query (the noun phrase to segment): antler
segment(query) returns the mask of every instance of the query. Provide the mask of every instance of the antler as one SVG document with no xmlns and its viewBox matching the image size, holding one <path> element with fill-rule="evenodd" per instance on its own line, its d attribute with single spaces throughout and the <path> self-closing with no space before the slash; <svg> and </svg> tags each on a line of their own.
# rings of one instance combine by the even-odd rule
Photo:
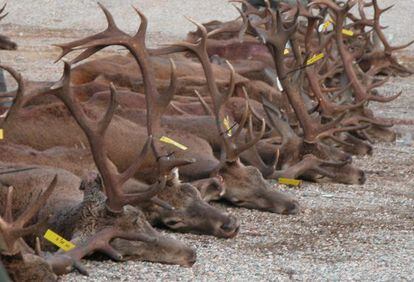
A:
<svg viewBox="0 0 414 282">
<path fill-rule="evenodd" d="M 201 34 L 201 38 L 197 43 L 181 42 L 171 44 L 172 47 L 178 47 L 187 49 L 195 54 L 203 67 L 212 101 L 213 109 L 209 109 L 206 102 L 205 103 L 200 95 L 199 97 L 204 108 L 209 112 L 213 113 L 216 120 L 216 125 L 219 133 L 222 139 L 221 164 L 224 162 L 233 162 L 237 160 L 240 154 L 254 145 L 262 138 L 265 130 L 265 122 L 263 119 L 260 133 L 254 138 L 248 142 L 238 146 L 236 145 L 236 141 L 239 137 L 249 117 L 249 109 L 247 99 L 246 102 L 245 111 L 235 133 L 230 136 L 227 133 L 228 129 L 224 127 L 223 122 L 222 107 L 228 100 L 234 91 L 235 85 L 235 71 L 231 64 L 227 62 L 231 72 L 229 84 L 229 87 L 226 93 L 221 93 L 217 86 L 212 68 L 207 52 L 206 47 L 208 36 L 206 28 L 201 24 L 191 19 L 187 19 L 197 26 L 198 30 Z"/>
<path fill-rule="evenodd" d="M 32 253 L 33 251 L 27 245 L 22 238 L 23 237 L 34 233 L 44 224 L 46 220 L 40 221 L 30 226 L 26 226 L 38 213 L 41 208 L 45 205 L 48 199 L 55 189 L 57 182 L 57 176 L 55 176 L 45 191 L 41 194 L 37 200 L 32 202 L 26 210 L 15 220 L 13 220 L 12 209 L 13 194 L 14 188 L 9 186 L 7 193 L 3 218 L 0 216 L 0 247 L 2 247 L 2 253 L 8 255 L 14 255 L 20 252 L 27 252 Z"/>
<path fill-rule="evenodd" d="M 318 104 L 318 108 L 324 117 L 332 118 L 347 111 L 361 107 L 366 101 L 362 101 L 356 104 L 348 104 L 350 105 L 339 104 L 332 102 L 327 98 L 325 92 L 326 90 L 321 87 L 321 83 L 324 79 L 319 73 L 322 68 L 317 68 L 317 64 L 313 64 L 304 69 L 309 83 L 309 87 L 312 92 L 316 97 Z M 308 22 L 307 30 L 305 36 L 305 49 L 307 54 L 317 54 L 322 52 L 322 50 L 314 48 L 311 44 L 311 40 L 317 23 L 317 18 L 307 16 Z M 331 69 L 326 72 L 325 76 L 329 77 L 332 73 L 338 71 L 335 64 Z M 327 41 L 323 45 L 327 46 Z M 328 37 L 329 40 L 333 37 Z"/>
<path fill-rule="evenodd" d="M 24 103 L 23 98 L 24 100 L 25 87 L 23 79 L 19 73 L 12 68 L 7 66 L 1 65 L 0 64 L 0 68 L 1 68 L 7 71 L 16 81 L 18 85 L 18 90 L 17 88 L 16 94 L 12 102 L 12 105 L 8 111 L 5 117 L 1 120 L 0 121 L 0 127 L 4 127 L 4 125 L 8 123 L 11 120 L 13 120 L 23 106 Z"/>
<path fill-rule="evenodd" d="M 285 27 L 286 23 L 282 21 L 282 16 L 279 11 L 276 12 L 268 8 L 268 13 L 271 15 L 268 29 L 263 29 L 254 25 L 256 31 L 264 40 L 275 61 L 277 73 L 284 90 L 300 124 L 303 130 L 304 138 L 305 142 L 312 143 L 317 142 L 319 137 L 326 136 L 329 135 L 320 135 L 324 132 L 332 129 L 339 125 L 345 116 L 345 113 L 344 113 L 331 122 L 324 124 L 320 124 L 319 121 L 311 117 L 301 96 L 299 87 L 295 87 L 284 62 L 284 50 L 287 43 L 297 28 L 297 13 L 293 22 L 289 27 Z M 350 128 L 340 128 L 336 131 L 348 131 Z"/>
<path fill-rule="evenodd" d="M 71 62 L 78 62 L 87 58 L 104 48 L 113 45 L 121 45 L 128 49 L 136 61 L 142 73 L 146 99 L 148 139 L 141 153 L 124 173 L 118 173 L 115 167 L 106 155 L 104 147 L 105 143 L 102 139 L 116 108 L 115 89 L 111 85 L 111 102 L 105 115 L 99 122 L 93 123 L 87 119 L 79 105 L 71 98 L 70 87 L 70 64 L 65 62 L 65 74 L 60 83 L 64 90 L 60 96 L 72 113 L 79 124 L 85 132 L 91 145 L 95 161 L 104 179 L 108 200 L 108 208 L 113 211 L 120 211 L 123 205 L 142 201 L 152 197 L 165 185 L 165 175 L 170 172 L 172 168 L 194 162 L 194 160 L 180 159 L 175 159 L 168 157 L 160 156 L 152 139 L 154 135 L 158 134 L 161 126 L 161 116 L 171 101 L 175 92 L 177 84 L 176 67 L 171 59 L 171 78 L 170 85 L 164 93 L 160 94 L 156 87 L 154 70 L 151 65 L 149 54 L 145 42 L 148 20 L 140 10 L 134 8 L 141 20 L 138 31 L 134 36 L 130 36 L 117 27 L 111 14 L 103 5 L 99 4 L 104 13 L 108 23 L 108 27 L 105 31 L 89 37 L 69 43 L 60 45 L 62 52 L 60 58 L 73 51 L 80 49 L 84 51 Z M 142 194 L 128 195 L 123 193 L 121 188 L 123 183 L 131 177 L 141 165 L 150 148 L 152 150 L 158 162 L 162 180 Z M 153 197 L 152 201 L 159 205 L 162 201 Z"/>
<path fill-rule="evenodd" d="M 0 50 L 15 50 L 17 49 L 17 45 L 16 43 L 11 41 L 8 37 L 1 35 L 0 36 Z M 0 21 L 8 15 L 8 13 L 3 14 L 7 5 L 7 3 L 5 3 L 1 9 L 0 7 Z"/>
<path fill-rule="evenodd" d="M 104 13 L 107 20 L 108 26 L 106 30 L 95 35 L 79 40 L 65 44 L 57 45 L 63 50 L 58 60 L 75 50 L 84 50 L 70 63 L 77 63 L 87 58 L 106 47 L 114 45 L 119 45 L 124 47 L 129 51 L 136 61 L 142 73 L 143 80 L 146 97 L 148 131 L 148 135 L 152 135 L 160 129 L 160 117 L 167 106 L 172 99 L 176 89 L 176 82 L 177 82 L 175 66 L 171 60 L 172 69 L 171 74 L 171 81 L 170 86 L 165 93 L 160 94 L 156 87 L 154 70 L 151 65 L 149 54 L 145 41 L 148 21 L 144 14 L 138 9 L 134 7 L 134 9 L 142 21 L 137 32 L 133 37 L 127 34 L 118 28 L 111 14 L 103 5 L 99 3 L 100 7 Z"/>
<path fill-rule="evenodd" d="M 343 33 L 342 32 L 344 25 L 345 20 L 348 14 L 348 12 L 357 2 L 354 0 L 348 0 L 342 7 L 338 5 L 332 1 L 324 0 L 316 0 L 309 4 L 309 8 L 316 5 L 329 7 L 336 15 L 335 20 L 335 25 L 334 27 L 336 44 L 343 63 L 345 72 L 354 91 L 356 102 L 367 101 L 387 102 L 391 100 L 396 99 L 400 94 L 395 95 L 390 97 L 383 98 L 372 94 L 372 91 L 370 91 L 371 85 L 366 86 L 358 79 L 358 75 L 354 68 L 355 59 L 353 54 L 349 51 L 347 47 L 344 43 Z"/>
<path fill-rule="evenodd" d="M 64 66 L 64 73 L 62 78 L 52 89 L 61 91 L 55 91 L 55 95 L 65 104 L 78 124 L 87 136 L 96 165 L 102 176 L 105 186 L 105 192 L 107 196 L 107 209 L 113 212 L 118 212 L 122 211 L 123 206 L 129 204 L 134 204 L 151 199 L 165 186 L 166 182 L 165 176 L 145 192 L 133 194 L 125 194 L 121 186 L 130 178 L 134 175 L 148 155 L 153 143 L 153 139 L 150 134 L 141 152 L 124 172 L 119 173 L 116 167 L 107 156 L 104 137 L 115 112 L 117 106 L 116 97 L 117 92 L 111 83 L 110 90 L 111 94 L 110 103 L 106 112 L 100 120 L 95 122 L 89 119 L 76 99 L 73 95 L 70 85 L 71 71 L 71 64 L 65 61 Z"/>
</svg>

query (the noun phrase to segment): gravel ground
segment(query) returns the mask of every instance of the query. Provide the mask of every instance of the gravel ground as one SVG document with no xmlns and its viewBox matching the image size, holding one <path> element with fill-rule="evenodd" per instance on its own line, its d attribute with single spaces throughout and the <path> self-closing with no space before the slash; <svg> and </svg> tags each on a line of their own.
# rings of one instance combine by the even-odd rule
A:
<svg viewBox="0 0 414 282">
<path fill-rule="evenodd" d="M 91 273 L 90 277 L 81 277 L 75 273 L 62 277 L 61 281 L 224 281 L 306 280 L 414 281 L 414 275 L 414 156 L 414 126 L 395 126 L 400 135 L 399 140 L 394 144 L 375 144 L 374 156 L 354 159 L 356 164 L 367 171 L 368 180 L 365 185 L 316 184 L 306 183 L 300 188 L 280 187 L 298 196 L 304 210 L 298 216 L 284 216 L 218 205 L 238 217 L 242 224 L 241 232 L 235 239 L 223 240 L 205 236 L 182 234 L 169 234 L 197 248 L 198 262 L 191 268 L 136 262 L 121 263 L 89 261 L 85 262 Z M 34 80 L 47 80 L 59 78 L 60 65 L 51 63 L 59 51 L 50 44 L 69 41 L 102 29 L 105 23 L 95 1 L 79 0 L 9 0 L 9 15 L 2 23 L 0 31 L 17 40 L 21 47 L 18 52 L 1 52 L 0 57 L 2 61 L 14 66 L 28 78 Z M 133 1 L 102 0 L 101 2 L 112 10 L 121 27 L 132 32 L 136 26 L 136 18 L 129 7 L 133 4 L 141 8 L 150 19 L 149 44 L 153 45 L 183 37 L 191 27 L 182 16 L 189 15 L 201 21 L 230 19 L 235 15 L 234 9 L 222 0 L 189 0 L 183 8 L 181 0 Z M 404 95 L 396 101 L 388 104 L 372 106 L 380 116 L 414 120 L 414 82 L 412 78 L 394 78 L 382 89 L 382 93 L 392 93 L 398 90 L 404 90 Z M 408 41 L 414 37 L 412 30 L 408 27 L 413 26 L 414 0 L 400 0 L 395 8 L 386 15 L 383 23 L 390 26 L 388 32 L 396 44 Z M 403 61 L 414 67 L 414 46 L 400 54 Z M 382 0 L 380 5 L 385 6 L 397 1 Z M 109 49 L 106 54 L 115 52 Z"/>
</svg>

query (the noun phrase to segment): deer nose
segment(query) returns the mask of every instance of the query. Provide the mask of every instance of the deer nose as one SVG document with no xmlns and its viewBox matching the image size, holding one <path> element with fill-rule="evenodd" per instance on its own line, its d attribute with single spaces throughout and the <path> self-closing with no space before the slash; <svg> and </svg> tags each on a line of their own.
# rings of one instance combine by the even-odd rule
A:
<svg viewBox="0 0 414 282">
<path fill-rule="evenodd" d="M 186 266 L 191 267 L 196 261 L 197 258 L 196 251 L 192 250 L 186 259 L 185 267 Z"/>
<path fill-rule="evenodd" d="M 220 229 L 222 232 L 223 237 L 230 238 L 234 237 L 238 233 L 239 229 L 240 226 L 238 221 L 235 217 L 231 216 L 229 216 L 229 220 L 225 223 L 220 226 Z"/>
<path fill-rule="evenodd" d="M 364 184 L 366 181 L 366 176 L 364 172 L 362 171 L 360 171 L 358 181 L 359 184 Z"/>
<path fill-rule="evenodd" d="M 352 155 L 347 155 L 349 156 L 346 156 L 344 160 L 347 164 L 351 164 L 353 160 Z"/>
<path fill-rule="evenodd" d="M 283 213 L 284 214 L 288 215 L 297 214 L 300 210 L 300 206 L 298 202 L 297 201 L 293 201 L 293 202 L 288 203 Z"/>
<path fill-rule="evenodd" d="M 373 154 L 373 147 L 369 145 L 368 144 L 367 154 L 370 156 L 374 155 Z"/>
</svg>

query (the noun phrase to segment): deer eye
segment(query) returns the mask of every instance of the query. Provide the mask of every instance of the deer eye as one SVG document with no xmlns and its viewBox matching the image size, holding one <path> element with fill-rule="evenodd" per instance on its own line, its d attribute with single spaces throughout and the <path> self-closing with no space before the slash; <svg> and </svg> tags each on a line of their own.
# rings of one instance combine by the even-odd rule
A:
<svg viewBox="0 0 414 282">
<path fill-rule="evenodd" d="M 183 222 L 181 220 L 177 219 L 168 219 L 163 223 L 170 228 L 178 228 L 184 226 Z"/>
</svg>

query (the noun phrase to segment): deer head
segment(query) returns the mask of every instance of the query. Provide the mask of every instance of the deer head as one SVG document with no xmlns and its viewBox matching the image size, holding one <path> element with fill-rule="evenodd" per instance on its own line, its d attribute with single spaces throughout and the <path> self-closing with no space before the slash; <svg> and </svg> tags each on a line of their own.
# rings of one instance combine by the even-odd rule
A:
<svg viewBox="0 0 414 282">
<path fill-rule="evenodd" d="M 111 97 L 109 106 L 102 118 L 96 122 L 87 117 L 79 103 L 73 95 L 70 85 L 71 69 L 70 63 L 65 62 L 63 78 L 51 89 L 56 90 L 55 94 L 66 106 L 87 137 L 95 163 L 102 177 L 105 196 L 100 191 L 92 190 L 93 200 L 89 202 L 92 206 L 87 211 L 96 210 L 80 225 L 79 232 L 86 230 L 82 225 L 95 225 L 96 215 L 104 219 L 105 224 L 95 229 L 87 244 L 73 250 L 69 255 L 77 260 L 91 252 L 99 250 L 114 259 L 120 259 L 122 255 L 109 244 L 114 238 L 151 243 L 157 243 L 157 238 L 146 233 L 149 226 L 138 210 L 129 206 L 149 201 L 169 209 L 170 206 L 156 197 L 159 191 L 165 187 L 168 172 L 187 161 L 167 158 L 160 155 L 153 142 L 153 133 L 159 129 L 161 109 L 167 106 L 174 93 L 175 78 L 171 79 L 171 86 L 168 93 L 160 99 L 155 99 L 159 96 L 154 83 L 155 78 L 149 65 L 149 61 L 145 46 L 145 37 L 147 21 L 143 14 L 136 9 L 141 19 L 141 24 L 137 33 L 133 38 L 117 28 L 111 15 L 104 7 L 100 5 L 106 16 L 109 26 L 105 32 L 74 42 L 66 44 L 61 46 L 63 50 L 62 56 L 72 51 L 75 47 L 84 50 L 74 61 L 81 61 L 109 45 L 122 45 L 128 48 L 133 55 L 139 65 L 147 75 L 144 76 L 146 92 L 147 112 L 147 130 L 148 134 L 147 141 L 139 154 L 122 173 L 109 158 L 106 151 L 105 134 L 117 108 L 115 87 L 111 85 Z M 124 185 L 140 168 L 148 155 L 151 150 L 157 159 L 159 176 L 155 183 L 146 190 L 135 193 L 128 193 L 123 190 Z M 191 251 L 190 260 L 194 262 L 194 253 Z M 149 260 L 156 258 L 152 256 Z"/>
<path fill-rule="evenodd" d="M 117 28 L 111 15 L 105 8 L 101 6 L 107 18 L 109 28 L 103 33 L 78 41 L 62 45 L 64 55 L 76 48 L 87 49 L 73 61 L 81 60 L 106 46 L 119 44 L 127 47 L 140 67 L 144 83 L 146 106 L 146 127 L 149 135 L 160 136 L 160 118 L 169 104 L 174 94 L 176 85 L 176 66 L 171 60 L 171 82 L 166 93 L 159 93 L 155 84 L 155 76 L 145 44 L 145 36 L 147 24 L 147 20 L 141 12 L 136 10 L 142 22 L 136 37 L 130 37 Z M 144 207 L 145 211 L 151 214 L 154 221 L 158 221 L 172 229 L 180 231 L 191 231 L 223 237 L 233 237 L 238 233 L 239 225 L 236 219 L 221 212 L 203 202 L 198 193 L 193 186 L 172 181 L 168 181 L 168 185 L 157 192 L 159 199 L 164 199 L 164 204 L 169 203 L 171 208 L 162 207 L 156 202 L 152 201 L 151 205 L 142 202 L 134 204 Z M 171 175 L 174 168 L 194 162 L 193 160 L 184 160 L 175 159 L 169 155 L 161 155 L 159 142 L 148 141 L 147 151 L 150 146 L 158 163 L 158 174 L 167 178 Z"/>
<path fill-rule="evenodd" d="M 202 35 L 199 41 L 195 43 L 183 42 L 172 44 L 171 49 L 183 51 L 184 50 L 190 50 L 199 59 L 203 67 L 212 101 L 213 108 L 211 110 L 205 101 L 198 95 L 208 114 L 214 116 L 217 129 L 222 141 L 221 148 L 220 162 L 211 174 L 215 175 L 219 175 L 223 178 L 225 191 L 223 197 L 236 205 L 274 212 L 289 214 L 293 214 L 298 212 L 298 202 L 289 196 L 283 195 L 271 188 L 258 169 L 253 167 L 247 167 L 241 163 L 239 158 L 240 154 L 248 149 L 258 142 L 263 136 L 265 129 L 265 122 L 263 119 L 260 133 L 246 143 L 240 145 L 236 142 L 239 138 L 249 118 L 249 109 L 246 101 L 244 114 L 239 124 L 234 133 L 229 136 L 228 131 L 223 124 L 224 118 L 222 112 L 222 108 L 234 91 L 235 85 L 234 78 L 235 72 L 231 65 L 228 63 L 232 73 L 227 93 L 221 93 L 215 82 L 215 77 L 207 53 L 206 48 L 208 33 L 204 26 L 190 19 L 198 28 L 198 30 Z"/>
<path fill-rule="evenodd" d="M 210 205 L 203 199 L 199 190 L 189 183 L 182 183 L 179 179 L 178 168 L 173 170 L 173 172 L 168 178 L 166 188 L 157 196 L 162 200 L 174 208 L 167 208 L 150 203 L 140 205 L 150 222 L 161 227 L 167 227 L 175 231 L 182 232 L 188 232 L 211 235 L 223 238 L 231 238 L 237 235 L 239 228 L 239 221 L 233 216 L 229 215 Z M 130 181 L 124 189 L 128 191 L 136 191 L 144 188 L 138 188 L 136 183 Z M 220 186 L 217 190 L 225 192 Z M 211 182 L 199 185 L 209 185 Z M 215 189 L 206 187 L 206 189 Z"/>
</svg>

